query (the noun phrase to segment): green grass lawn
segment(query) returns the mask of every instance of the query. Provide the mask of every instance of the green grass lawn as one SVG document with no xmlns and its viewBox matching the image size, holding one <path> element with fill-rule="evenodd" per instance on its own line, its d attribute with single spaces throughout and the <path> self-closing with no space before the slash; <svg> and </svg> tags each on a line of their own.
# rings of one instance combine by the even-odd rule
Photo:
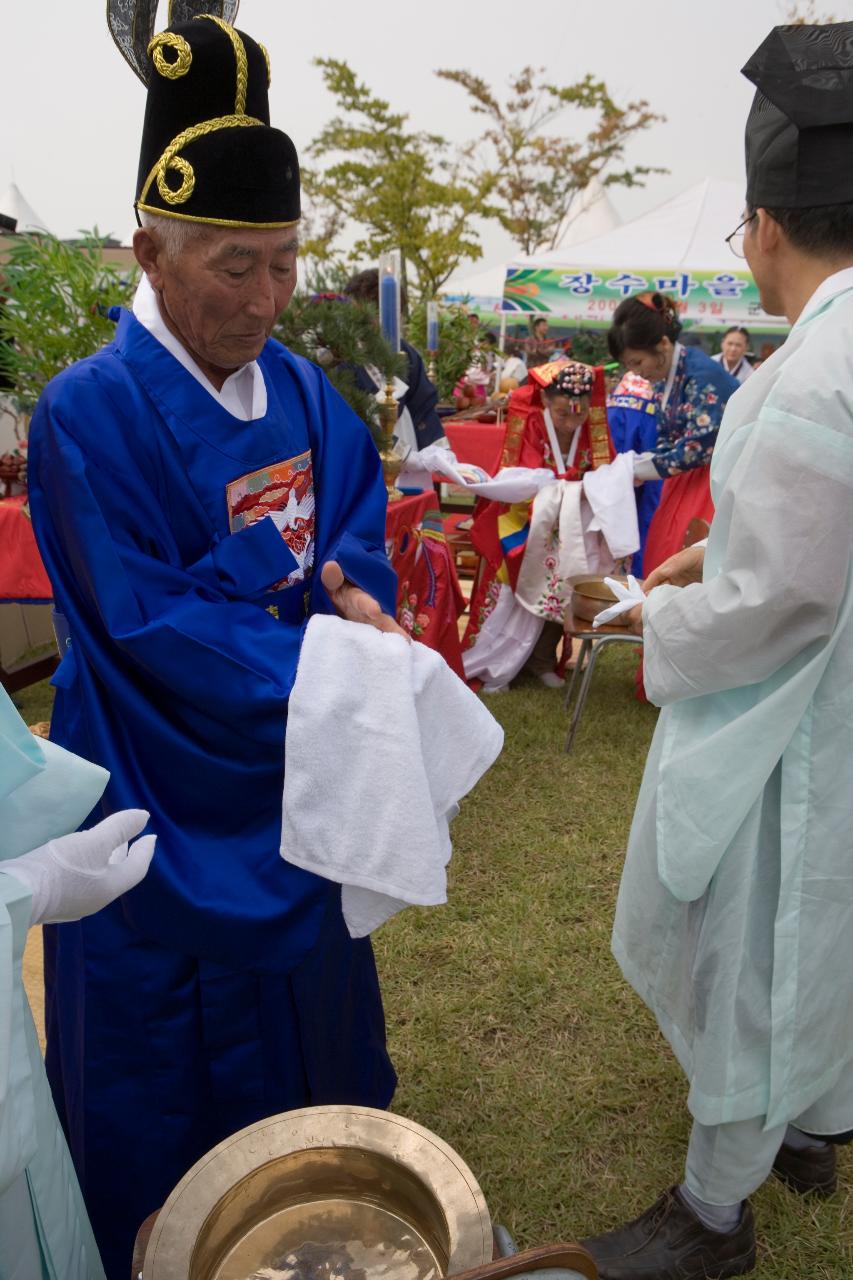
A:
<svg viewBox="0 0 853 1280">
<path fill-rule="evenodd" d="M 506 1224 L 521 1245 L 579 1236 L 617 1225 L 647 1206 L 664 1188 L 681 1179 L 689 1123 L 684 1078 L 650 1016 L 622 979 L 609 951 L 610 926 L 630 818 L 656 713 L 633 699 L 633 657 L 619 650 L 603 657 L 573 756 L 562 754 L 566 724 L 559 692 L 528 685 L 487 701 L 507 732 L 505 753 L 464 805 L 456 821 L 449 904 L 444 908 L 408 910 L 381 929 L 374 939 L 383 985 L 391 1048 L 401 1081 L 393 1107 L 437 1132 L 464 1156 L 483 1187 L 493 1218 Z M 756 1280 L 842 1280 L 853 1275 L 849 1154 L 841 1154 L 842 1189 L 829 1203 L 803 1201 L 771 1181 L 753 1197 L 761 1246 Z M 18 697 L 27 720 L 46 718 L 48 702 L 39 686 Z"/>
</svg>

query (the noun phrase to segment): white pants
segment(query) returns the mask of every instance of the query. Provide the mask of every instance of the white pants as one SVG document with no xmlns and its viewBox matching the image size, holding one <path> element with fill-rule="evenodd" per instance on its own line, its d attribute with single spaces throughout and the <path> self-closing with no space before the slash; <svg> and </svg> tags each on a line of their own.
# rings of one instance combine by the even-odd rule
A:
<svg viewBox="0 0 853 1280">
<path fill-rule="evenodd" d="M 685 1181 L 687 1188 L 697 1197 L 711 1205 L 732 1205 L 748 1198 L 768 1177 L 786 1132 L 787 1123 L 767 1130 L 762 1117 L 708 1127 L 694 1120 L 687 1155 Z M 853 1129 L 853 1072 L 848 1072 L 833 1089 L 799 1117 L 790 1122 L 805 1133 L 831 1135 Z"/>
</svg>

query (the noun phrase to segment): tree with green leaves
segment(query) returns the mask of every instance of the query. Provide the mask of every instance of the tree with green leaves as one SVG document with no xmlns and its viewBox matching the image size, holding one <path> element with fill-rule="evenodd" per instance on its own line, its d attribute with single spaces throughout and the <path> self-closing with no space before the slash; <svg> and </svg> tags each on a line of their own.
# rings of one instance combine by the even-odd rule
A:
<svg viewBox="0 0 853 1280">
<path fill-rule="evenodd" d="M 441 305 L 439 312 L 439 340 L 437 356 L 435 385 L 442 403 L 451 403 L 453 389 L 475 360 L 477 353 L 477 335 L 468 317 L 468 308 L 460 304 Z M 427 350 L 427 329 L 426 300 L 417 303 L 411 311 L 406 335 L 416 348 L 422 352 Z"/>
<path fill-rule="evenodd" d="M 136 275 L 129 277 L 103 258 L 101 238 L 96 229 L 71 245 L 45 233 L 21 235 L 12 240 L 7 260 L 2 264 L 3 290 L 7 300 L 0 317 L 0 369 L 11 385 L 10 395 L 20 413 L 31 414 L 44 387 L 54 376 L 73 363 L 96 352 L 114 337 L 115 327 L 105 313 L 114 304 L 130 305 Z"/>
<path fill-rule="evenodd" d="M 508 95 L 504 103 L 482 78 L 466 70 L 440 70 L 438 76 L 459 86 L 466 91 L 472 111 L 488 121 L 482 139 L 466 149 L 472 173 L 488 183 L 498 209 L 495 216 L 525 254 L 556 248 L 578 210 L 577 198 L 595 177 L 605 185 L 638 186 L 649 175 L 667 170 L 639 165 L 625 165 L 625 150 L 632 137 L 664 118 L 652 112 L 647 101 L 639 100 L 620 107 L 611 97 L 604 82 L 588 75 L 574 84 L 559 86 L 546 81 L 544 69 L 526 67 L 510 80 Z M 580 127 L 575 138 L 566 132 L 561 117 L 568 111 L 577 114 Z M 560 120 L 559 132 L 552 128 Z"/>
<path fill-rule="evenodd" d="M 335 297 L 309 296 L 300 293 L 293 296 L 286 310 L 279 318 L 273 335 L 290 350 L 321 365 L 335 388 L 369 427 L 378 446 L 382 441 L 377 401 L 374 393 L 359 388 L 355 375 L 356 367 L 373 366 L 386 378 L 405 377 L 407 362 L 405 355 L 395 352 L 383 335 L 377 321 L 376 307 L 367 304 Z"/>
<path fill-rule="evenodd" d="M 303 171 L 303 182 L 310 202 L 336 210 L 344 226 L 355 226 L 359 234 L 350 258 L 375 262 L 383 250 L 400 248 L 408 288 L 421 297 L 433 297 L 461 262 L 481 257 L 481 247 L 471 219 L 491 214 L 487 201 L 495 181 L 491 174 L 474 175 L 442 136 L 411 130 L 407 114 L 396 112 L 357 78 L 346 62 L 329 58 L 315 60 L 336 103 L 337 113 L 308 147 L 309 163 Z M 331 251 L 327 240 L 323 251 Z"/>
</svg>

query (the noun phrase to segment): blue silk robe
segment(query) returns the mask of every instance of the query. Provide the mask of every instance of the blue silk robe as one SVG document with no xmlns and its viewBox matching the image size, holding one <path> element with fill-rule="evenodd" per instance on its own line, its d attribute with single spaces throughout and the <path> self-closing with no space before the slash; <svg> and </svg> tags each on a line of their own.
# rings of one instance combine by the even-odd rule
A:
<svg viewBox="0 0 853 1280">
<path fill-rule="evenodd" d="M 635 375 L 626 374 L 607 401 L 607 421 L 617 454 L 631 450 L 637 453 L 653 452 L 657 445 L 657 419 L 654 393 L 650 385 Z M 662 480 L 651 480 L 638 485 L 635 490 L 640 540 L 640 548 L 632 559 L 632 573 L 641 576 L 646 537 L 652 518 L 660 500 Z"/>
<path fill-rule="evenodd" d="M 127 1280 L 134 1231 L 194 1161 L 227 1134 L 270 1113 L 332 1100 L 386 1106 L 394 1088 L 370 943 L 351 943 L 341 920 L 338 889 L 279 857 L 287 698 L 294 681 L 303 627 L 310 613 L 333 608 L 318 579 L 321 564 L 335 558 L 347 576 L 393 612 L 396 580 L 384 552 L 385 493 L 377 454 L 368 433 L 315 367 L 269 341 L 259 359 L 269 397 L 266 415 L 248 423 L 232 417 L 130 313 L 122 312 L 114 343 L 51 382 L 33 418 L 30 440 L 30 495 L 35 531 L 71 641 L 59 670 L 52 733 L 57 741 L 111 771 L 103 813 L 132 805 L 149 808 L 159 847 L 146 881 L 90 920 L 46 931 L 48 1070 L 110 1280 Z M 288 513 L 283 535 L 265 515 L 270 509 Z"/>
</svg>

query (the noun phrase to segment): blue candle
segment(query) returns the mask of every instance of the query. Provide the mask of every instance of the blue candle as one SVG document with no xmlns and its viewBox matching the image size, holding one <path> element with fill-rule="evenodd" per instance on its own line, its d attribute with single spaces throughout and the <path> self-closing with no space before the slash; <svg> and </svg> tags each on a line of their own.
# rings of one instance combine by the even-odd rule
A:
<svg viewBox="0 0 853 1280">
<path fill-rule="evenodd" d="M 386 339 L 395 351 L 399 351 L 399 325 L 398 282 L 393 274 L 387 272 L 382 275 L 380 283 L 380 296 L 379 301 L 381 330 Z"/>
<path fill-rule="evenodd" d="M 427 305 L 427 348 L 430 353 L 436 353 L 438 350 L 439 338 L 439 327 L 438 306 L 438 302 L 429 302 Z"/>
</svg>

